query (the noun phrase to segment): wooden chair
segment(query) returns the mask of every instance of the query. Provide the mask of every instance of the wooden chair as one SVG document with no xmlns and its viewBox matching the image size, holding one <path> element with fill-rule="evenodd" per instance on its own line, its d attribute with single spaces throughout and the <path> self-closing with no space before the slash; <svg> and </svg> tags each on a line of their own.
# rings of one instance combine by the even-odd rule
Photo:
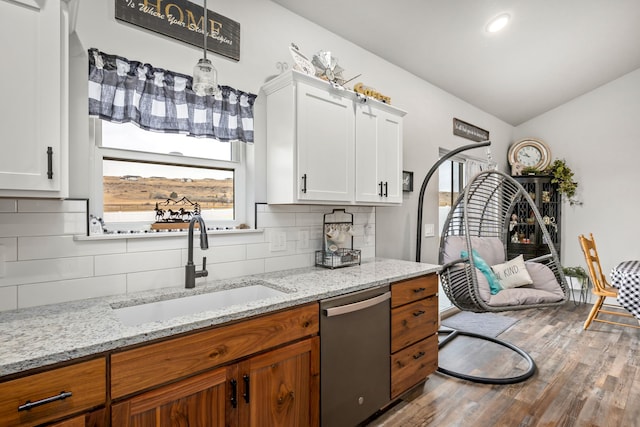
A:
<svg viewBox="0 0 640 427">
<path fill-rule="evenodd" d="M 640 325 L 636 324 L 623 323 L 610 320 L 606 320 L 598 318 L 599 313 L 631 318 L 635 319 L 635 317 L 621 307 L 614 305 L 605 303 L 605 297 L 617 298 L 618 294 L 618 289 L 610 285 L 602 271 L 601 265 L 594 238 L 592 233 L 590 233 L 590 239 L 581 234 L 579 237 L 580 244 L 584 254 L 591 280 L 593 284 L 592 292 L 597 298 L 597 299 L 584 324 L 584 331 L 588 328 L 593 321 L 637 328 L 640 328 Z M 607 308 L 616 309 L 617 311 L 603 309 L 603 307 Z"/>
</svg>

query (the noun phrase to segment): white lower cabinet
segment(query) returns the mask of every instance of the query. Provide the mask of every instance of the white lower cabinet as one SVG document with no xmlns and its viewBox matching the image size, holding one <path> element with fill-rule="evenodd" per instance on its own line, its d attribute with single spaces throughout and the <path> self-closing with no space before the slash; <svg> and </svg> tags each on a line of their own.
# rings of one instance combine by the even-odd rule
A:
<svg viewBox="0 0 640 427">
<path fill-rule="evenodd" d="M 265 84 L 260 92 L 265 98 L 256 114 L 265 114 L 267 153 L 267 202 L 271 204 L 325 204 L 330 203 L 371 205 L 400 204 L 402 200 L 401 180 L 402 168 L 402 119 L 405 112 L 394 107 L 369 99 L 364 102 L 351 91 L 336 88 L 321 79 L 290 71 Z"/>
</svg>

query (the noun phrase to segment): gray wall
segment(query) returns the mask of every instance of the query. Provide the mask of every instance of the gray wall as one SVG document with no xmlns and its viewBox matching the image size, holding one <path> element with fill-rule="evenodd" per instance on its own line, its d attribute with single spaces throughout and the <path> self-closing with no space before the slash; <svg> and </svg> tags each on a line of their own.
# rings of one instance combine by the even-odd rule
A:
<svg viewBox="0 0 640 427">
<path fill-rule="evenodd" d="M 407 111 L 404 124 L 404 169 L 414 172 L 415 187 L 419 187 L 427 171 L 438 158 L 438 148 L 443 147 L 451 149 L 472 142 L 452 135 L 452 119 L 456 117 L 490 131 L 494 156 L 504 167 L 506 162 L 504 154 L 511 140 L 511 126 L 316 25 L 267 0 L 221 0 L 209 5 L 211 9 L 239 22 L 241 26 L 241 60 L 236 62 L 212 55 L 221 83 L 256 94 L 266 79 L 278 73 L 276 62 L 292 62 L 287 47 L 294 41 L 308 57 L 320 50 L 329 50 L 338 60 L 348 78 L 362 74 L 355 82 L 360 81 L 391 97 L 392 104 Z M 86 143 L 89 130 L 86 121 L 86 49 L 93 46 L 105 52 L 143 61 L 180 72 L 190 74 L 201 53 L 198 49 L 115 20 L 112 1 L 93 1 L 80 3 L 76 32 L 72 40 L 71 135 L 75 178 L 71 189 L 74 196 L 85 197 L 88 193 L 86 159 L 90 154 Z M 403 207 L 377 208 L 377 242 L 376 252 L 380 256 L 404 259 L 414 259 L 417 191 L 405 195 Z M 256 144 L 256 174 L 255 187 L 258 201 L 264 201 L 264 147 Z M 437 184 L 430 184 L 425 203 L 425 222 L 437 224 Z M 428 238 L 424 241 L 423 262 L 437 262 L 437 239 Z M 482 157 L 484 152 L 472 154 Z"/>
<path fill-rule="evenodd" d="M 640 205 L 637 186 L 640 179 L 640 134 L 638 127 L 640 116 L 640 69 L 626 75 L 519 126 L 514 131 L 514 139 L 531 136 L 539 137 L 549 144 L 554 158 L 564 158 L 575 173 L 575 178 L 579 185 L 577 195 L 584 205 L 578 206 L 563 205 L 562 225 L 563 229 L 562 253 L 564 265 L 586 265 L 576 236 L 592 232 L 595 236 L 605 274 L 620 261 L 630 259 L 640 259 L 640 248 L 634 239 L 638 234 L 638 216 L 636 210 Z"/>
</svg>

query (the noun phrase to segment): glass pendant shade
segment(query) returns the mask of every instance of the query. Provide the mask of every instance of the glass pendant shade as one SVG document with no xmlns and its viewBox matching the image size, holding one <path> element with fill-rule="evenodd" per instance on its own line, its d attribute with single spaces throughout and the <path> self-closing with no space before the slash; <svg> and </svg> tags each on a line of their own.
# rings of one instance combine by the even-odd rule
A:
<svg viewBox="0 0 640 427">
<path fill-rule="evenodd" d="M 193 69 L 193 82 L 192 87 L 194 92 L 199 96 L 214 95 L 218 93 L 218 86 L 217 71 L 209 59 L 201 58 Z"/>
<path fill-rule="evenodd" d="M 216 95 L 219 91 L 217 75 L 217 70 L 213 66 L 210 60 L 207 59 L 207 41 L 209 33 L 207 26 L 208 19 L 207 16 L 207 0 L 204 0 L 203 13 L 203 56 L 194 67 L 192 89 L 199 96 L 212 95 Z"/>
</svg>

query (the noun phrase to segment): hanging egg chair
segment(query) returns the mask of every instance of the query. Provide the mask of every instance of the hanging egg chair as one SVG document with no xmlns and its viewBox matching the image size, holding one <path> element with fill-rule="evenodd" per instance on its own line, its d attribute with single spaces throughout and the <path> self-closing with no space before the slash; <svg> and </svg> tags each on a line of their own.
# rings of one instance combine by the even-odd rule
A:
<svg viewBox="0 0 640 427">
<path fill-rule="evenodd" d="M 482 312 L 497 312 L 562 305 L 569 299 L 569 292 L 556 249 L 536 205 L 522 186 L 510 176 L 498 171 L 491 170 L 478 173 L 466 187 L 452 207 L 444 224 L 440 241 L 439 262 L 442 266 L 440 277 L 443 290 L 454 305 L 463 311 Z M 522 258 L 511 260 L 506 259 L 508 241 L 511 237 L 510 222 L 516 203 L 526 202 L 542 235 L 542 244 L 546 246 L 546 254 L 526 261 Z"/>
<path fill-rule="evenodd" d="M 462 311 L 483 312 L 497 312 L 563 305 L 569 298 L 568 289 L 556 249 L 540 214 L 531 197 L 517 181 L 496 169 L 478 173 L 465 188 L 451 209 L 444 225 L 441 237 L 439 255 L 441 285 L 450 301 Z M 507 247 L 512 231 L 511 217 L 517 203 L 527 203 L 536 224 L 542 232 L 542 242 L 546 243 L 547 254 L 525 261 L 521 255 L 512 260 L 506 260 Z M 490 378 L 465 374 L 438 367 L 438 371 L 447 375 L 479 383 L 492 384 L 511 384 L 523 381 L 533 376 L 536 370 L 535 363 L 528 353 L 516 346 L 499 339 L 469 332 L 453 330 L 440 330 L 439 334 L 447 336 L 438 343 L 440 349 L 459 335 L 490 341 L 516 352 L 527 362 L 528 367 L 522 374 L 505 378 Z"/>
<path fill-rule="evenodd" d="M 545 224 L 533 200 L 520 184 L 509 176 L 496 170 L 482 171 L 471 180 L 450 210 L 442 230 L 439 250 L 440 282 L 449 300 L 462 311 L 483 312 L 497 312 L 564 305 L 569 298 L 568 288 L 557 253 Z M 528 260 L 523 267 L 519 260 L 506 260 L 508 240 L 511 235 L 511 217 L 517 204 L 523 202 L 529 205 L 535 224 L 542 232 L 542 241 L 548 249 L 547 254 Z M 528 353 L 514 345 L 499 339 L 479 334 L 451 329 L 439 329 L 439 350 L 458 336 L 466 336 L 492 342 L 512 350 L 527 362 L 528 368 L 519 375 L 503 378 L 492 378 L 470 375 L 438 367 L 438 372 L 457 378 L 483 384 L 511 384 L 521 382 L 533 376 L 536 371 L 535 363 Z M 416 262 L 421 262 L 421 228 L 425 193 L 428 183 L 441 164 L 458 153 L 491 145 L 489 140 L 456 148 L 440 158 L 430 169 L 424 179 L 419 192 L 416 237 Z M 504 277 L 509 276 L 507 288 L 503 287 L 495 276 L 494 267 Z M 492 163 L 490 152 L 487 147 L 488 164 Z"/>
</svg>

